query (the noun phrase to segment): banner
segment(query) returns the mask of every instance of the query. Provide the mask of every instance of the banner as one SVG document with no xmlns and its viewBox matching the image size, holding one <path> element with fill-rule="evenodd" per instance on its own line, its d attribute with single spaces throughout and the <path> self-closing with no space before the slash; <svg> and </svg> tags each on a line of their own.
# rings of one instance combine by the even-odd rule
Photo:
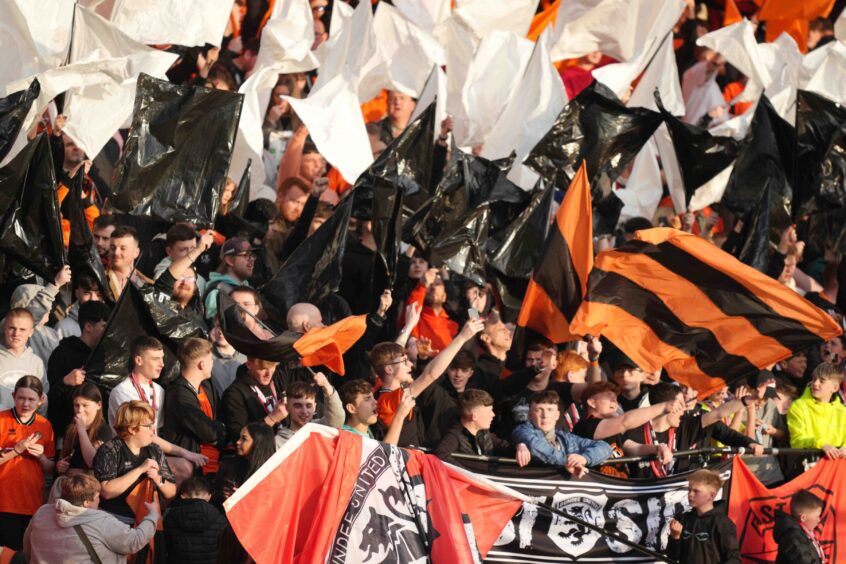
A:
<svg viewBox="0 0 846 564">
<path fill-rule="evenodd" d="M 488 553 L 485 562 L 527 563 L 532 562 L 554 562 L 629 563 L 654 562 L 655 558 L 638 552 L 629 546 L 552 513 L 537 504 L 548 504 L 591 524 L 625 537 L 630 541 L 659 552 L 665 549 L 668 541 L 670 520 L 689 509 L 687 498 L 687 473 L 658 480 L 626 480 L 591 472 L 581 480 L 574 480 L 562 469 L 498 464 L 460 459 L 457 463 L 498 485 L 508 487 L 534 499 L 539 503 L 524 503 L 522 509 L 512 519 Z M 730 461 L 712 466 L 726 482 L 731 476 Z M 722 499 L 730 486 L 728 481 L 716 499 Z"/>
<path fill-rule="evenodd" d="M 846 491 L 843 487 L 843 479 L 836 477 L 846 471 L 846 462 L 839 460 L 823 460 L 793 480 L 777 488 L 769 489 L 761 483 L 740 458 L 734 458 L 732 481 L 729 500 L 729 517 L 736 524 L 743 563 L 756 563 L 775 562 L 778 546 L 773 537 L 775 511 L 780 510 L 788 514 L 790 497 L 799 489 L 806 489 L 826 502 L 817 535 L 825 555 L 825 562 L 831 563 L 842 562 L 846 552 L 846 526 L 837 514 L 838 509 L 846 508 Z"/>
</svg>

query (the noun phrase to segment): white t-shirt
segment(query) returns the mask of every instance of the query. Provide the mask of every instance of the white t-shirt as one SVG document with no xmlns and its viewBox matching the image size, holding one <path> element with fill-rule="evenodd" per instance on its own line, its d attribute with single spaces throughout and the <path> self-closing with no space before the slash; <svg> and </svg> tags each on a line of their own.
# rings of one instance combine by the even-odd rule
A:
<svg viewBox="0 0 846 564">
<path fill-rule="evenodd" d="M 130 377 L 129 376 L 111 391 L 109 401 L 108 418 L 109 424 L 113 426 L 115 414 L 120 405 L 126 402 L 136 400 L 142 400 Z M 156 428 L 159 429 L 163 426 L 164 408 L 164 391 L 162 387 L 153 381 L 150 385 L 141 385 L 139 381 L 139 384 L 146 397 L 146 403 L 153 406 L 152 398 L 155 398 L 155 418 Z"/>
</svg>

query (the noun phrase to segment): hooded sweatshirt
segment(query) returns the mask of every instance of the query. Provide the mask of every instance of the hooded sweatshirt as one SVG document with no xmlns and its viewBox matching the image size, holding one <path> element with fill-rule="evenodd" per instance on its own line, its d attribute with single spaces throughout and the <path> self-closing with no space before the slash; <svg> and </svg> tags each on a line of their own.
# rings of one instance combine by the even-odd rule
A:
<svg viewBox="0 0 846 564">
<path fill-rule="evenodd" d="M 165 513 L 164 522 L 164 530 L 165 540 L 169 562 L 189 562 L 193 564 L 214 564 L 217 560 L 217 545 L 220 534 L 227 524 L 227 520 L 214 506 L 202 499 L 176 499 Z"/>
<path fill-rule="evenodd" d="M 775 564 L 823 564 L 813 541 L 795 518 L 781 511 L 776 511 L 773 532 L 773 538 L 778 544 L 778 551 Z"/>
<path fill-rule="evenodd" d="M 60 498 L 54 505 L 45 504 L 36 512 L 24 536 L 24 551 L 30 564 L 50 564 L 58 562 L 91 562 L 85 547 L 73 527 L 79 525 L 89 540 L 103 564 L 117 564 L 126 562 L 126 556 L 135 553 L 147 544 L 154 534 L 159 516 L 158 511 L 148 513 L 136 528 L 131 528 L 104 511 L 76 506 Z"/>
<path fill-rule="evenodd" d="M 846 408 L 836 396 L 832 402 L 822 402 L 815 399 L 812 395 L 810 389 L 806 389 L 800 398 L 793 402 L 787 415 L 787 424 L 790 436 L 790 448 L 821 448 L 826 445 L 837 447 L 846 446 Z"/>
<path fill-rule="evenodd" d="M 49 390 L 49 384 L 45 376 L 45 369 L 43 361 L 28 346 L 20 356 L 16 356 L 0 343 L 0 410 L 9 409 L 15 405 L 12 396 L 16 382 L 23 376 L 34 375 L 43 381 L 45 395 Z M 39 409 L 39 413 L 46 413 L 46 405 Z"/>
<path fill-rule="evenodd" d="M 676 519 L 683 524 L 682 536 L 678 541 L 670 538 L 667 548 L 667 555 L 680 562 L 700 564 L 740 564 L 741 560 L 735 524 L 729 519 L 725 512 L 725 505 L 718 502 L 713 509 L 700 515 L 694 510 L 689 511 Z"/>
</svg>

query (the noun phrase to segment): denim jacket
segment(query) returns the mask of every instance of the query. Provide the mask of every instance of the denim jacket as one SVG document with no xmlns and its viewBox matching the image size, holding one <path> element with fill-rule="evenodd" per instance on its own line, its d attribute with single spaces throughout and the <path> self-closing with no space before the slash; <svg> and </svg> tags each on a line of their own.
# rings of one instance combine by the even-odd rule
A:
<svg viewBox="0 0 846 564">
<path fill-rule="evenodd" d="M 556 450 L 546 439 L 543 431 L 536 427 L 530 422 L 524 422 L 517 426 L 512 433 L 512 443 L 516 445 L 523 442 L 528 448 L 532 457 L 551 465 L 565 465 L 569 454 L 578 454 L 584 456 L 587 460 L 587 466 L 595 466 L 602 463 L 611 456 L 612 452 L 610 445 L 603 441 L 584 438 L 574 434 L 568 433 L 560 429 L 556 430 L 556 438 L 562 449 Z"/>
</svg>

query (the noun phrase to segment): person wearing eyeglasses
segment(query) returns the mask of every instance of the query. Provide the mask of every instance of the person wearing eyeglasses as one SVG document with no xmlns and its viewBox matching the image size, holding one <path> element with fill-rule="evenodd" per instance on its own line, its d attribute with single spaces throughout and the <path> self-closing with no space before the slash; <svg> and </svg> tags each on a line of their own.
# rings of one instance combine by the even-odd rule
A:
<svg viewBox="0 0 846 564">
<path fill-rule="evenodd" d="M 209 282 L 206 286 L 205 303 L 206 320 L 212 320 L 217 313 L 217 296 L 220 289 L 230 293 L 235 288 L 241 286 L 250 286 L 248 280 L 252 276 L 256 258 L 255 250 L 249 242 L 242 238 L 235 237 L 225 241 L 221 249 L 221 260 L 217 271 L 210 274 Z"/>
<path fill-rule="evenodd" d="M 702 469 L 693 473 L 688 480 L 688 500 L 692 510 L 670 521 L 670 537 L 666 551 L 667 556 L 679 562 L 694 564 L 740 564 L 741 560 L 735 524 L 729 519 L 720 503 L 715 507 L 715 499 L 723 484 L 718 472 L 707 469 Z"/>
</svg>

